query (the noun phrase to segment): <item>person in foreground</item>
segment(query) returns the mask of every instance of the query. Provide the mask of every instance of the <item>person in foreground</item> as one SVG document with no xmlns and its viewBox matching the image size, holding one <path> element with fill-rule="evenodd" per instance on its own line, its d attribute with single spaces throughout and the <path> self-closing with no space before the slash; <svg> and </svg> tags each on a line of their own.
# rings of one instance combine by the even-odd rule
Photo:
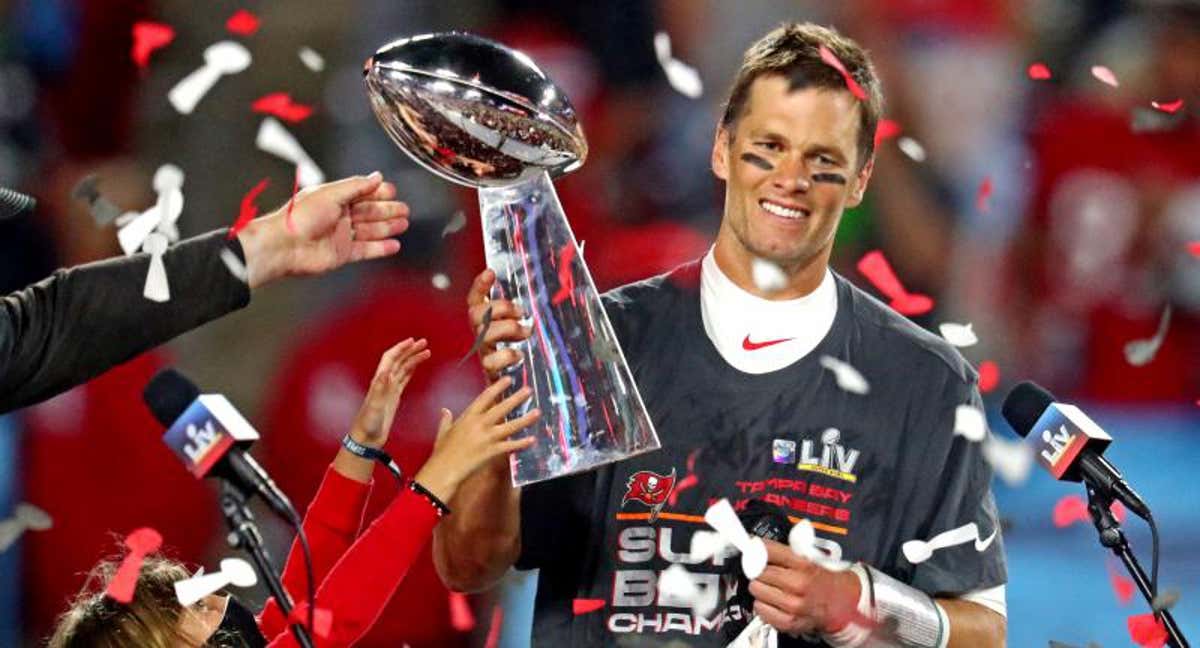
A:
<svg viewBox="0 0 1200 648">
<path fill-rule="evenodd" d="M 360 533 L 376 460 L 364 456 L 385 446 L 401 393 L 419 364 L 430 357 L 425 340 L 406 340 L 386 351 L 342 450 L 338 452 L 304 518 L 303 527 L 310 543 L 316 582 L 316 611 L 327 610 L 332 621 L 327 635 L 316 638 L 318 647 L 351 646 L 369 631 L 437 525 L 450 511 L 443 502 L 451 501 L 460 483 L 481 465 L 529 446 L 533 438 L 511 440 L 509 436 L 535 422 L 540 415 L 537 409 L 506 423 L 505 417 L 530 396 L 526 389 L 499 400 L 509 381 L 497 381 L 482 392 L 456 420 L 444 409 L 432 455 L 412 480 L 407 482 L 382 514 Z M 121 561 L 105 561 L 96 566 L 72 606 L 61 616 L 48 648 L 163 648 L 213 646 L 298 646 L 278 603 L 272 597 L 257 618 L 230 594 L 213 594 L 185 609 L 179 604 L 172 584 L 192 575 L 182 564 L 154 554 L 143 561 L 133 600 L 126 606 L 105 595 L 105 589 Z M 307 589 L 303 555 L 297 540 L 293 542 L 282 576 L 283 585 L 299 606 Z"/>
<path fill-rule="evenodd" d="M 535 646 L 664 645 L 723 646 L 755 617 L 778 630 L 781 645 L 984 647 L 1004 645 L 1006 567 L 988 466 L 978 445 L 953 432 L 958 406 L 981 407 L 977 373 L 954 349 L 835 274 L 828 263 L 842 211 L 861 202 L 873 169 L 874 138 L 883 96 L 866 51 L 836 31 L 810 24 L 787 24 L 767 34 L 747 50 L 716 132 L 710 164 L 725 186 L 723 219 L 713 247 L 705 257 L 667 273 L 605 293 L 604 304 L 663 448 L 587 473 L 513 489 L 505 462 L 493 461 L 468 480 L 450 502 L 457 514 L 434 533 L 434 562 L 448 587 L 468 591 L 489 587 L 511 567 L 539 569 L 532 642 Z M 853 563 L 850 569 L 834 570 L 793 553 L 788 546 L 767 540 L 768 567 L 747 586 L 753 602 L 742 606 L 736 555 L 691 553 L 709 505 L 724 497 L 740 512 L 756 501 L 783 511 L 791 524 L 807 518 L 816 532 L 815 544 L 827 557 Z M 486 310 L 492 314 L 480 360 L 493 377 L 518 363 L 520 345 L 539 332 L 522 326 L 520 304 L 488 297 L 496 275 L 487 270 L 476 279 L 468 299 L 470 325 L 480 331 Z M 976 540 L 920 556 L 903 545 L 974 524 Z M 659 583 L 668 566 L 685 567 L 699 594 L 686 600 Z M 769 292 L 753 281 L 754 264 L 771 262 L 787 276 L 784 288 Z M 833 369 L 844 363 L 858 370 L 870 387 L 866 395 L 840 388 Z M 859 100 L 822 50 L 836 57 L 864 92 Z M 578 599 L 604 604 L 587 613 L 575 614 Z"/>
<path fill-rule="evenodd" d="M 347 178 L 303 190 L 288 204 L 249 224 L 231 239 L 226 228 L 183 241 L 169 248 L 163 258 L 173 297 L 163 304 L 147 300 L 141 294 L 151 257 L 140 254 L 59 270 L 50 277 L 23 290 L 0 298 L 0 413 L 33 404 L 56 395 L 181 334 L 246 305 L 255 289 L 285 276 L 322 274 L 352 262 L 392 255 L 398 252 L 401 244 L 392 238 L 407 230 L 409 210 L 406 204 L 395 201 L 396 188 L 376 174 Z M 244 267 L 244 277 L 238 277 L 221 257 L 226 250 Z"/>
</svg>

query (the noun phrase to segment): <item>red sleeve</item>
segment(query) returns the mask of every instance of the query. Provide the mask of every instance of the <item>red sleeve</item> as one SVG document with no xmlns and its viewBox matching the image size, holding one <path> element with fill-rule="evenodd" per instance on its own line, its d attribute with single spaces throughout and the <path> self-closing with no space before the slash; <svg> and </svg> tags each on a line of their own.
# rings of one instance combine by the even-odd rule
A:
<svg viewBox="0 0 1200 648">
<path fill-rule="evenodd" d="M 351 545 L 361 529 L 365 509 L 371 489 L 369 485 L 344 477 L 330 466 L 305 515 L 302 525 L 310 544 L 315 582 L 321 583 Z M 297 537 L 292 543 L 282 576 L 283 586 L 297 604 L 307 598 L 307 580 L 303 551 Z M 273 596 L 268 601 L 258 619 L 258 624 L 264 636 L 274 636 L 287 630 L 286 620 Z"/>
<path fill-rule="evenodd" d="M 426 544 L 439 517 L 433 504 L 406 487 L 336 564 L 317 592 L 317 608 L 329 610 L 332 617 L 332 627 L 328 638 L 317 643 L 322 648 L 338 648 L 352 645 L 364 636 L 377 620 L 387 603 Z M 264 636 L 273 637 L 268 645 L 272 648 L 297 646 L 291 631 L 284 629 L 270 636 L 264 630 Z"/>
</svg>

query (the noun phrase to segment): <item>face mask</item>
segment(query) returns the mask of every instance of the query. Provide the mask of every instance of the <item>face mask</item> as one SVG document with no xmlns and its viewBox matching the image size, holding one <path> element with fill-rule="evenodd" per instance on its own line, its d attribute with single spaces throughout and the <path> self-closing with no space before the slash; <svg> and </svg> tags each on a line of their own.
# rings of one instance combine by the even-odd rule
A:
<svg viewBox="0 0 1200 648">
<path fill-rule="evenodd" d="M 258 627 L 253 613 L 239 602 L 234 596 L 230 595 L 227 602 L 224 616 L 218 628 L 210 638 L 206 645 L 214 647 L 259 648 L 265 648 L 266 642 Z"/>
</svg>

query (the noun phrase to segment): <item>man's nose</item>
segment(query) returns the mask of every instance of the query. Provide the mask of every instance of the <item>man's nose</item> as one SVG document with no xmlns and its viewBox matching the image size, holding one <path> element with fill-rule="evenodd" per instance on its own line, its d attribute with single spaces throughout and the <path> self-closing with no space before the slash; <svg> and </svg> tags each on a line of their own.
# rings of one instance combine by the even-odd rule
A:
<svg viewBox="0 0 1200 648">
<path fill-rule="evenodd" d="M 788 193 L 798 192 L 803 193 L 808 191 L 811 186 L 807 168 L 802 159 L 789 157 L 783 159 L 777 167 L 772 181 L 778 189 Z"/>
</svg>

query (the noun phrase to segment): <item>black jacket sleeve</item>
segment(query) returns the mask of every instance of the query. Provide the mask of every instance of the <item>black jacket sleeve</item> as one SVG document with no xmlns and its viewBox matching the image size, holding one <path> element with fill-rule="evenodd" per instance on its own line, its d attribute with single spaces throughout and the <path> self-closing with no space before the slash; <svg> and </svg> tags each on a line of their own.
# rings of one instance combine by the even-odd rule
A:
<svg viewBox="0 0 1200 648">
<path fill-rule="evenodd" d="M 220 230 L 175 244 L 164 255 L 172 299 L 161 304 L 148 300 L 142 294 L 149 263 L 149 254 L 117 258 L 56 271 L 52 276 L 21 291 L 0 298 L 0 413 L 32 404 L 62 392 L 206 322 L 247 305 L 250 295 L 248 284 L 232 275 L 220 257 L 222 249 L 228 248 L 244 263 L 244 255 L 238 240 L 227 240 L 227 230 Z"/>
</svg>

